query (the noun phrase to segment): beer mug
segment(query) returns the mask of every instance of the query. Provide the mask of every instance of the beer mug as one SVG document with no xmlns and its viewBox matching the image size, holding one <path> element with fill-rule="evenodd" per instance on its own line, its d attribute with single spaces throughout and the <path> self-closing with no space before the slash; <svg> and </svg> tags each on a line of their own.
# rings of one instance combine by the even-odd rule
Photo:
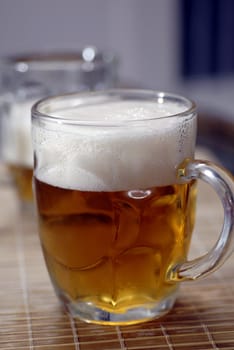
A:
<svg viewBox="0 0 234 350">
<path fill-rule="evenodd" d="M 2 87 L 3 93 L 1 97 L 1 133 L 2 143 L 1 152 L 3 160 L 8 166 L 10 172 L 14 180 L 19 197 L 25 205 L 32 202 L 32 179 L 33 155 L 31 141 L 31 106 L 38 100 L 43 97 L 60 93 L 87 90 L 95 90 L 114 87 L 116 82 L 117 72 L 117 64 L 116 57 L 111 53 L 98 52 L 94 47 L 86 47 L 82 51 L 74 53 L 59 53 L 41 54 L 21 56 L 12 56 L 2 60 L 1 64 L 2 78 Z"/>
<path fill-rule="evenodd" d="M 233 201 L 234 189 L 232 177 L 223 169 L 212 163 L 194 159 L 196 132 L 196 107 L 190 100 L 176 95 L 153 91 L 116 89 L 102 92 L 69 94 L 41 100 L 32 107 L 32 132 L 34 152 L 34 187 L 38 214 L 40 238 L 45 260 L 55 292 L 65 309 L 73 316 L 88 322 L 112 325 L 134 324 L 164 315 L 171 309 L 175 301 L 181 281 L 198 279 L 217 269 L 231 253 L 233 248 Z M 224 208 L 224 223 L 220 237 L 214 248 L 205 255 L 194 260 L 186 261 L 195 221 L 196 187 L 198 178 L 208 182 L 218 194 Z"/>
</svg>

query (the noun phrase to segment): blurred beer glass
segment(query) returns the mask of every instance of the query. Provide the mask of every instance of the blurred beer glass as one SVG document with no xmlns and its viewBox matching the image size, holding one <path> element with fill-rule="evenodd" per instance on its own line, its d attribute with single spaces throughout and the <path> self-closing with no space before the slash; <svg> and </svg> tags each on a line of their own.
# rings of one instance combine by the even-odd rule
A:
<svg viewBox="0 0 234 350">
<path fill-rule="evenodd" d="M 88 90 L 98 90 L 115 86 L 117 75 L 117 63 L 116 56 L 109 52 L 99 52 L 95 47 L 85 47 L 82 51 L 72 53 L 68 52 L 64 53 L 35 54 L 20 56 L 13 56 L 3 59 L 0 64 L 1 71 L 2 89 L 0 105 L 1 156 L 3 161 L 8 167 L 16 187 L 21 203 L 25 206 L 31 206 L 32 200 L 32 181 L 33 153 L 31 143 L 31 126 L 30 113 L 32 104 L 43 97 L 60 93 L 67 93 Z"/>
</svg>

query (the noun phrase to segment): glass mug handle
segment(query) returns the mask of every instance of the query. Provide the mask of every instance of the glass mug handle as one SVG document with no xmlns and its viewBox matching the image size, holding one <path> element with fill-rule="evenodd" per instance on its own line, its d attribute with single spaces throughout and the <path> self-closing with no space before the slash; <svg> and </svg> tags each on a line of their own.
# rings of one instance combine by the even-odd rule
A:
<svg viewBox="0 0 234 350">
<path fill-rule="evenodd" d="M 231 255 L 234 245 L 234 185 L 232 176 L 227 173 L 227 171 L 211 162 L 198 160 L 186 160 L 178 167 L 178 177 L 181 184 L 193 179 L 200 179 L 211 185 L 218 195 L 219 199 L 221 200 L 224 212 L 224 220 L 222 230 L 218 240 L 214 246 L 209 252 L 202 256 L 193 260 L 184 263 L 174 268 L 170 277 L 170 280 L 178 281 L 195 280 L 208 274 L 214 271 L 221 266 L 224 261 Z"/>
</svg>

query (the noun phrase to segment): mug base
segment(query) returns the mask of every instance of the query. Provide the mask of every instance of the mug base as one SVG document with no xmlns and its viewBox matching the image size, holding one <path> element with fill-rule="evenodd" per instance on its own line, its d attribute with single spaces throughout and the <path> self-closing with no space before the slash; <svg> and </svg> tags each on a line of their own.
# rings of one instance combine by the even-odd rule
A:
<svg viewBox="0 0 234 350">
<path fill-rule="evenodd" d="M 109 312 L 99 308 L 92 304 L 87 302 L 76 302 L 68 300 L 67 296 L 59 294 L 59 298 L 67 313 L 73 317 L 81 320 L 87 323 L 90 323 L 104 325 L 112 325 L 116 326 L 121 325 L 131 325 L 149 321 L 153 319 L 160 318 L 169 312 L 172 308 L 176 300 L 177 293 L 173 293 L 162 300 L 156 303 L 150 303 L 143 306 L 132 308 L 123 313 Z"/>
</svg>

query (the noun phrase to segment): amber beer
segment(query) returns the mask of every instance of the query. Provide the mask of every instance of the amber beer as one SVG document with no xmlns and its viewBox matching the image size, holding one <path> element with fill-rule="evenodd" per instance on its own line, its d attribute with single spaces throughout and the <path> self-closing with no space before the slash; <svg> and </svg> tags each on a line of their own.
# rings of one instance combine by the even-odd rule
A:
<svg viewBox="0 0 234 350">
<path fill-rule="evenodd" d="M 181 185 L 177 184 L 157 187 L 139 191 L 96 192 L 75 190 L 58 187 L 43 182 L 35 178 L 35 185 L 39 216 L 41 242 L 47 266 L 56 289 L 65 300 L 75 301 L 81 304 L 87 302 L 109 312 L 122 313 L 130 309 L 146 305 L 150 306 L 173 293 L 177 288 L 176 284 L 169 283 L 167 277 L 172 267 L 185 260 L 187 253 L 194 223 L 196 182 Z"/>
<path fill-rule="evenodd" d="M 31 100 L 27 101 L 16 102 L 10 101 L 8 104 L 7 113 L 3 114 L 1 124 L 2 122 L 2 153 L 4 161 L 9 171 L 9 175 L 10 175 L 16 188 L 17 193 L 20 199 L 24 203 L 31 203 L 33 199 L 32 190 L 33 159 L 33 155 L 31 137 L 31 129 L 30 110 L 35 100 Z"/>
<path fill-rule="evenodd" d="M 187 158 L 193 158 L 196 128 L 195 121 L 189 114 L 182 119 L 179 114 L 184 111 L 185 106 L 172 100 L 168 101 L 149 99 L 119 99 L 118 93 L 114 98 L 101 93 L 91 95 L 75 95 L 75 101 L 71 95 L 44 101 L 41 106 L 42 114 L 33 118 L 33 141 L 35 153 L 34 183 L 39 223 L 41 244 L 50 277 L 60 301 L 71 314 L 84 320 L 104 324 L 131 324 L 163 315 L 170 310 L 175 301 L 179 284 L 175 274 L 176 268 L 186 261 L 194 223 L 196 190 L 196 180 L 187 180 L 182 183 L 178 178 L 177 168 Z M 39 117 L 46 113 L 42 123 Z M 166 118 L 175 114 L 179 117 Z"/>
<path fill-rule="evenodd" d="M 32 183 L 33 169 L 30 167 L 23 166 L 19 165 L 8 165 L 8 168 L 12 178 L 13 178 L 16 188 L 18 194 L 21 199 L 25 202 L 30 202 L 33 200 L 32 187 Z"/>
<path fill-rule="evenodd" d="M 154 91 L 117 89 L 92 93 L 78 93 L 47 98 L 36 103 L 32 109 L 32 135 L 34 155 L 34 182 L 41 244 L 50 277 L 59 300 L 70 316 L 92 323 L 111 325 L 129 325 L 161 317 L 171 310 L 175 302 L 180 283 L 184 280 L 195 280 L 212 272 L 222 264 L 233 251 L 233 213 L 234 191 L 232 178 L 221 168 L 210 162 L 194 159 L 196 132 L 196 109 L 193 102 L 183 97 Z M 188 260 L 188 252 L 195 219 L 196 187 L 197 178 L 209 183 L 218 194 L 224 208 L 224 224 L 218 240 L 212 249 L 204 255 L 193 260 Z"/>
</svg>

